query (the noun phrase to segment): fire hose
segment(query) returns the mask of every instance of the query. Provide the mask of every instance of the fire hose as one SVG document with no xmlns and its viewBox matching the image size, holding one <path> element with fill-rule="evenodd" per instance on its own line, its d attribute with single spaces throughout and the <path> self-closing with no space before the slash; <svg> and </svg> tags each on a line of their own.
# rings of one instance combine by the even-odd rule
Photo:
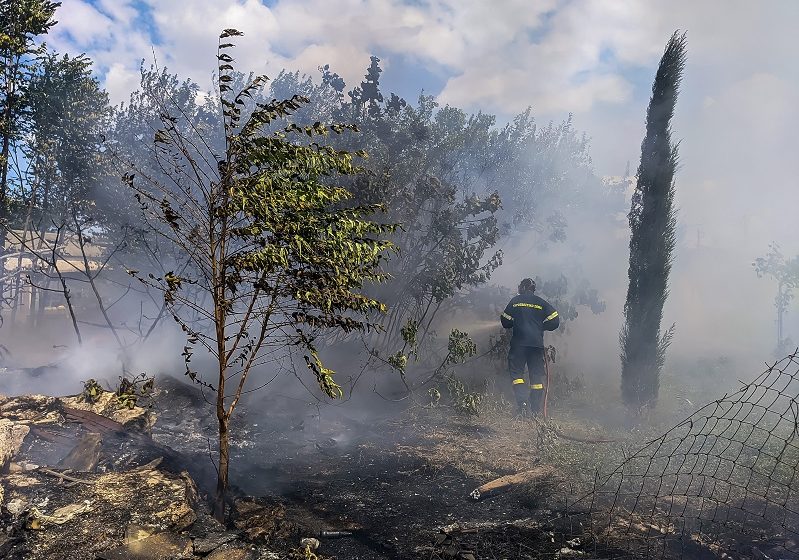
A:
<svg viewBox="0 0 799 560">
<path fill-rule="evenodd" d="M 589 438 L 573 436 L 564 433 L 555 426 L 554 432 L 558 437 L 575 442 L 595 444 L 612 443 L 619 441 L 618 439 L 610 438 Z M 548 419 L 548 398 L 551 375 L 550 377 L 550 373 L 548 355 L 547 349 L 545 349 L 543 355 L 545 374 L 545 384 L 543 410 L 543 417 Z"/>
<path fill-rule="evenodd" d="M 547 348 L 544 348 L 543 356 L 545 373 L 545 384 L 544 393 L 543 414 L 544 418 L 548 418 L 548 397 L 550 381 L 550 373 L 549 366 L 548 353 Z"/>
</svg>

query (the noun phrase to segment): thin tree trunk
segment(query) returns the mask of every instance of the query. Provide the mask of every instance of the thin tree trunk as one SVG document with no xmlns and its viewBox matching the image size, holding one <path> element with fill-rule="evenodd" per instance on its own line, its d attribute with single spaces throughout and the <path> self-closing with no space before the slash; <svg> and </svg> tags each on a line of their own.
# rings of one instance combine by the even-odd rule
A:
<svg viewBox="0 0 799 560">
<path fill-rule="evenodd" d="M 123 371 L 126 367 L 125 346 L 111 320 L 101 295 L 96 285 L 95 276 L 91 271 L 87 255 L 85 249 L 85 244 L 81 226 L 74 209 L 72 215 L 79 246 L 84 267 L 85 275 L 88 280 L 96 299 L 98 306 L 105 321 L 123 353 Z"/>
<path fill-rule="evenodd" d="M 56 236 L 52 250 L 53 258 L 52 262 L 47 263 L 48 269 L 45 275 L 44 285 L 40 291 L 36 320 L 35 321 L 37 325 L 43 322 L 46 305 L 49 298 L 45 298 L 45 294 L 50 293 L 50 287 L 52 280 L 52 275 L 57 274 L 60 279 L 60 274 L 57 270 L 56 250 L 61 242 L 63 230 L 65 226 L 62 219 L 62 225 L 57 228 Z M 35 253 L 40 254 L 46 242 L 46 228 L 40 224 L 39 233 L 40 237 L 37 241 L 38 245 Z M 68 307 L 71 306 L 71 302 L 67 302 Z M 44 190 L 47 194 L 49 187 Z"/>
<path fill-rule="evenodd" d="M 14 81 L 10 78 L 18 72 L 18 61 L 10 67 L 6 77 L 6 86 L 8 90 L 6 94 L 6 105 L 3 117 L 4 129 L 3 133 L 2 150 L 0 154 L 0 224 L 3 224 L 0 228 L 0 276 L 4 276 L 7 234 L 6 230 L 8 214 L 8 174 L 10 155 L 10 143 L 12 130 L 11 121 L 13 114 L 13 100 L 15 93 Z M 4 305 L 5 287 L 5 280 L 0 279 L 0 307 Z"/>
<path fill-rule="evenodd" d="M 72 304 L 69 289 L 63 276 L 59 271 L 58 276 L 62 286 L 63 293 L 70 316 L 74 330 L 76 334 L 78 345 L 82 347 L 82 338 Z"/>
<path fill-rule="evenodd" d="M 220 522 L 224 522 L 225 518 L 225 501 L 228 484 L 229 462 L 229 435 L 228 428 L 229 418 L 223 412 L 219 419 L 219 457 L 217 487 L 215 497 L 213 512 L 214 517 Z"/>
<path fill-rule="evenodd" d="M 28 315 L 28 327 L 32 328 L 36 327 L 36 311 L 38 303 L 38 299 L 39 291 L 31 281 L 30 286 L 31 294 Z"/>
<path fill-rule="evenodd" d="M 23 252 L 27 245 L 27 236 L 30 231 L 31 246 L 34 240 L 32 221 L 32 211 L 34 200 L 34 192 L 31 192 L 31 199 L 28 206 L 27 212 L 22 234 L 22 240 L 19 253 L 17 260 L 16 273 L 14 281 L 14 291 L 12 314 L 12 325 L 16 323 L 16 319 L 19 305 L 19 299 L 21 279 L 21 274 L 23 259 Z M 32 296 L 30 303 L 32 303 Z"/>
</svg>

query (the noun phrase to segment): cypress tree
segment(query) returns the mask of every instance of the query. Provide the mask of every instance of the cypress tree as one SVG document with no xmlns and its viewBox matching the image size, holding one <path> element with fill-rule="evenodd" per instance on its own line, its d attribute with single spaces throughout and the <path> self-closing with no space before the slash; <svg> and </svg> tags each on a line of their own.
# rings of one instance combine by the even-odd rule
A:
<svg viewBox="0 0 799 560">
<path fill-rule="evenodd" d="M 646 119 L 646 133 L 643 143 L 637 183 L 628 217 L 631 231 L 628 292 L 624 309 L 625 322 L 620 334 L 622 373 L 622 395 L 626 405 L 640 410 L 643 406 L 655 406 L 658 394 L 660 373 L 665 360 L 665 352 L 672 338 L 674 326 L 661 334 L 661 324 L 663 309 L 668 293 L 668 278 L 672 262 L 675 243 L 676 211 L 674 207 L 674 177 L 678 160 L 677 146 L 671 142 L 670 122 L 673 115 L 685 62 L 685 35 L 675 32 L 668 42 L 656 73 Z"/>
</svg>

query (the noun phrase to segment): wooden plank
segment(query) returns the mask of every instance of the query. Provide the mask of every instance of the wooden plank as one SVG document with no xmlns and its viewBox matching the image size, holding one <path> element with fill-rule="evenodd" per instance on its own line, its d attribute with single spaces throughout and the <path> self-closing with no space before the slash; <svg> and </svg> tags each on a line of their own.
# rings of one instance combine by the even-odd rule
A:
<svg viewBox="0 0 799 560">
<path fill-rule="evenodd" d="M 122 424 L 104 416 L 95 413 L 90 411 L 76 409 L 68 407 L 63 408 L 66 421 L 79 423 L 84 425 L 88 430 L 102 434 L 117 433 L 127 433 L 126 429 Z"/>
</svg>

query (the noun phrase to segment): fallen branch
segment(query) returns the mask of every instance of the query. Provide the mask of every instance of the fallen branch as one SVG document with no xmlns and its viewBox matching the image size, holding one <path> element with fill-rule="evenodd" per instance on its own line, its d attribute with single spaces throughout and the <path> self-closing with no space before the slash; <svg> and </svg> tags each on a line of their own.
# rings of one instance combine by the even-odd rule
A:
<svg viewBox="0 0 799 560">
<path fill-rule="evenodd" d="M 549 466 L 543 465 L 530 470 L 521 472 L 516 474 L 504 476 L 489 482 L 477 488 L 470 493 L 470 497 L 476 500 L 480 500 L 498 495 L 505 492 L 518 485 L 535 481 L 551 475 L 555 470 Z"/>
<path fill-rule="evenodd" d="M 37 471 L 43 474 L 54 477 L 60 479 L 69 481 L 75 483 L 89 485 L 93 485 L 93 482 L 73 477 L 65 473 L 56 471 L 43 467 L 38 467 Z"/>
</svg>

